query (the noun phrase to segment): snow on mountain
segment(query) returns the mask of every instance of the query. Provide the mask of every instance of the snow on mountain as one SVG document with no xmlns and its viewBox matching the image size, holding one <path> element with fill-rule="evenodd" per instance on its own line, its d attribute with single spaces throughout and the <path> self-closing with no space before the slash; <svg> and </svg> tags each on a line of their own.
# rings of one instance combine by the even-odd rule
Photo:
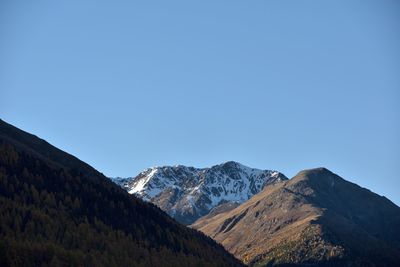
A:
<svg viewBox="0 0 400 267">
<path fill-rule="evenodd" d="M 135 177 L 131 178 L 114 178 L 113 180 L 129 192 L 155 204 L 165 211 L 177 220 L 185 224 L 189 224 L 193 222 L 197 219 L 207 214 L 214 208 L 222 204 L 229 202 L 242 203 L 246 201 L 255 194 L 261 191 L 264 186 L 268 184 L 288 179 L 281 173 L 276 171 L 266 170 L 261 170 L 247 167 L 237 162 L 230 161 L 225 163 L 208 168 L 200 168 L 188 167 L 180 165 L 148 168 Z"/>
</svg>

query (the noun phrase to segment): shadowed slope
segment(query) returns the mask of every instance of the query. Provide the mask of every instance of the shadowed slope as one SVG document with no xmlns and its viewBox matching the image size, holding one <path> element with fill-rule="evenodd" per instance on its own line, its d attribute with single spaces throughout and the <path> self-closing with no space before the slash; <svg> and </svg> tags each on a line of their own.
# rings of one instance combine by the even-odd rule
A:
<svg viewBox="0 0 400 267">
<path fill-rule="evenodd" d="M 76 158 L 50 145 L 37 137 L 22 131 L 0 120 L 0 266 L 217 266 L 240 266 L 241 264 L 211 239 L 196 231 L 187 228 L 176 222 L 158 208 L 135 197 L 130 195 L 94 169 Z"/>
</svg>

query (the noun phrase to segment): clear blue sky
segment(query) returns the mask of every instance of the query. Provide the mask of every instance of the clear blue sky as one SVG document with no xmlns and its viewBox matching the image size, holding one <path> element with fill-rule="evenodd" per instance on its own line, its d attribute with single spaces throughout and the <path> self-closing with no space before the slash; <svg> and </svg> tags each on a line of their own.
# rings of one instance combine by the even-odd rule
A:
<svg viewBox="0 0 400 267">
<path fill-rule="evenodd" d="M 36 135 L 84 160 L 108 176 L 133 176 L 146 167 L 157 165 L 182 164 L 203 167 L 231 160 L 262 169 L 276 169 L 291 177 L 301 169 L 324 166 L 344 177 L 387 197 L 400 205 L 400 1 L 214 1 L 4 1 L 0 1 L 0 118 Z"/>
</svg>

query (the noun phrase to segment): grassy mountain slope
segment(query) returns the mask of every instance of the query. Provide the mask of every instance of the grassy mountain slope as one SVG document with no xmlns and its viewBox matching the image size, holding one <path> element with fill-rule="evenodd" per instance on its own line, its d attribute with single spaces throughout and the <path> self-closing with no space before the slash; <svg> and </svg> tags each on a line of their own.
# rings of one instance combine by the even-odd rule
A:
<svg viewBox="0 0 400 267">
<path fill-rule="evenodd" d="M 398 266 L 400 259 L 400 208 L 387 199 L 347 181 L 323 168 L 319 168 L 301 172 L 289 181 L 266 187 L 263 191 L 235 209 L 219 214 L 211 218 L 202 218 L 192 225 L 224 245 L 226 249 L 245 262 L 257 266 L 313 265 L 324 266 Z"/>
</svg>

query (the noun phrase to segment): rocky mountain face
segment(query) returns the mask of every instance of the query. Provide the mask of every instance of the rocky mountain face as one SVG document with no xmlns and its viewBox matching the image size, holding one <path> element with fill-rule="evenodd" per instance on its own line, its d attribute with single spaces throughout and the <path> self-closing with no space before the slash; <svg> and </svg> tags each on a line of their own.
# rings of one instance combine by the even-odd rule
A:
<svg viewBox="0 0 400 267">
<path fill-rule="evenodd" d="M 93 168 L 76 158 L 56 148 L 40 138 L 20 130 L 0 120 L 0 266 L 114 266 L 242 266 L 242 264 L 213 240 L 201 233 L 180 224 L 154 205 L 129 194 Z"/>
<path fill-rule="evenodd" d="M 233 209 L 200 218 L 191 226 L 201 231 L 223 244 L 226 249 L 251 266 L 399 266 L 400 260 L 400 208 L 387 199 L 357 185 L 345 180 L 324 168 L 319 168 L 300 172 L 290 180 L 276 183 L 266 186 L 263 191 L 253 197 L 248 201 Z"/>
<path fill-rule="evenodd" d="M 124 188 L 130 193 L 138 196 L 145 200 L 149 201 L 156 205 L 180 222 L 184 224 L 190 224 L 199 218 L 208 214 L 211 210 L 215 209 L 214 212 L 229 207 L 234 207 L 246 201 L 251 197 L 259 192 L 267 185 L 288 180 L 285 176 L 277 171 L 253 169 L 242 165 L 236 162 L 231 161 L 208 168 L 198 168 L 182 166 L 183 165 L 173 166 L 155 167 L 147 169 L 142 172 L 134 178 L 114 178 L 113 180 Z M 220 204 L 224 207 L 217 208 Z"/>
</svg>

